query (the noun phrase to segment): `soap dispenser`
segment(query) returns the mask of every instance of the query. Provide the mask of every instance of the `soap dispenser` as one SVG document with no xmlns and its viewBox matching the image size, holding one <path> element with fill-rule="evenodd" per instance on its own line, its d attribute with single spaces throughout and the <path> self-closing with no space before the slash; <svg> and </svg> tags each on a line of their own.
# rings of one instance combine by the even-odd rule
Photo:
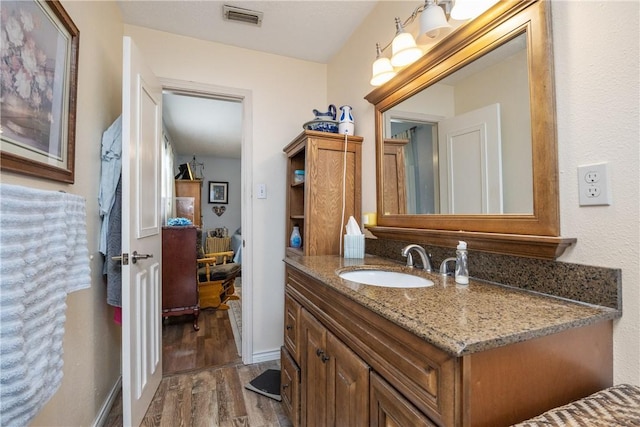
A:
<svg viewBox="0 0 640 427">
<path fill-rule="evenodd" d="M 467 285 L 469 282 L 468 255 L 466 242 L 462 241 L 459 241 L 456 252 L 455 282 L 462 285 Z"/>
</svg>

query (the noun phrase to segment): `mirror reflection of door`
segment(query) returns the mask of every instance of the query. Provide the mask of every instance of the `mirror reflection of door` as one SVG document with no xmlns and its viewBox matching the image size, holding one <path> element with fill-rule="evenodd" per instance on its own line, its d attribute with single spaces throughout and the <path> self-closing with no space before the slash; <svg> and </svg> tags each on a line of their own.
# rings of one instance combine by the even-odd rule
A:
<svg viewBox="0 0 640 427">
<path fill-rule="evenodd" d="M 531 214 L 533 210 L 533 182 L 531 118 L 526 34 L 521 34 L 384 112 L 384 139 L 386 156 L 388 139 L 405 139 L 419 141 L 420 147 L 415 147 L 412 142 L 407 143 L 404 152 L 406 184 L 404 190 L 391 178 L 399 175 L 393 171 L 397 165 L 385 158 L 384 166 L 392 169 L 383 171 L 384 214 Z M 472 150 L 479 150 L 481 131 L 457 134 L 447 149 L 456 151 L 447 164 L 441 157 L 447 153 L 443 141 L 438 141 L 438 134 L 443 134 L 442 127 L 450 126 L 442 121 L 456 118 L 494 104 L 500 104 L 499 127 L 501 163 L 487 162 L 479 158 L 472 161 L 469 155 Z M 405 209 L 397 208 L 387 196 L 398 189 L 405 191 Z M 501 203 L 492 189 L 501 184 Z M 487 167 L 497 166 L 496 170 L 477 171 L 481 164 Z M 480 181 L 477 173 L 484 173 L 491 183 Z M 472 172 L 466 173 L 468 166 L 463 162 L 471 162 Z M 503 176 L 500 182 L 493 178 L 499 175 Z M 465 129 L 467 125 L 461 124 L 458 129 Z"/>
<path fill-rule="evenodd" d="M 439 123 L 439 162 L 441 209 L 441 214 L 498 214 L 503 213 L 502 172 L 500 118 L 500 104 L 493 104 L 476 110 L 444 120 Z"/>
</svg>

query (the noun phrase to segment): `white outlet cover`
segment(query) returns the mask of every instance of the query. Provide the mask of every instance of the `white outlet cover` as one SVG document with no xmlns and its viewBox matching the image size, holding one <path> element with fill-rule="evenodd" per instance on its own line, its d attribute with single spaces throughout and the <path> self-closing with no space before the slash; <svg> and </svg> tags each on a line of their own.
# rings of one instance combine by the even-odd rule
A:
<svg viewBox="0 0 640 427">
<path fill-rule="evenodd" d="M 578 167 L 579 206 L 594 206 L 611 205 L 611 193 L 609 185 L 608 172 L 608 163 L 599 163 L 601 164 L 584 165 Z"/>
</svg>

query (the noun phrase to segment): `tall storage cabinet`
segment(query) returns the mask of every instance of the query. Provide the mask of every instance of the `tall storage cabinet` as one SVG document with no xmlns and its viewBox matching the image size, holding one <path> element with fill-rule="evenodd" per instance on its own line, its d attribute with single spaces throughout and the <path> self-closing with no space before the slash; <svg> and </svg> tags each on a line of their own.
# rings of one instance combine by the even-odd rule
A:
<svg viewBox="0 0 640 427">
<path fill-rule="evenodd" d="M 287 183 L 286 234 L 287 250 L 294 254 L 308 255 L 327 255 L 340 253 L 340 244 L 348 218 L 352 215 L 360 224 L 361 220 L 361 147 L 363 138 L 358 136 L 348 136 L 345 143 L 345 135 L 307 130 L 302 132 L 282 150 L 287 154 Z M 302 248 L 296 249 L 290 247 L 289 238 L 294 226 L 298 226 L 302 237 Z M 293 179 L 295 170 L 304 170 L 304 180 L 300 183 Z M 343 218 L 342 213 L 343 193 L 345 207 Z"/>
</svg>

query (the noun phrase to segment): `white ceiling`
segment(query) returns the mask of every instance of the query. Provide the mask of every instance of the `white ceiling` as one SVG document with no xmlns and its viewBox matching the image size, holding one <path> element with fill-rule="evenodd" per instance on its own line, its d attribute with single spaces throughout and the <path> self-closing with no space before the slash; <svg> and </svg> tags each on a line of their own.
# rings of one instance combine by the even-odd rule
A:
<svg viewBox="0 0 640 427">
<path fill-rule="evenodd" d="M 118 0 L 124 23 L 264 52 L 321 63 L 329 62 L 375 5 L 376 0 L 338 1 L 315 1 L 311 0 L 281 1 L 264 0 L 260 1 L 230 0 L 225 2 L 209 0 L 152 1 Z M 178 153 L 188 155 L 196 154 L 240 158 L 241 105 L 233 102 L 171 95 L 164 95 L 165 124 L 173 140 Z M 264 12 L 261 27 L 223 20 L 223 4 Z"/>
</svg>

